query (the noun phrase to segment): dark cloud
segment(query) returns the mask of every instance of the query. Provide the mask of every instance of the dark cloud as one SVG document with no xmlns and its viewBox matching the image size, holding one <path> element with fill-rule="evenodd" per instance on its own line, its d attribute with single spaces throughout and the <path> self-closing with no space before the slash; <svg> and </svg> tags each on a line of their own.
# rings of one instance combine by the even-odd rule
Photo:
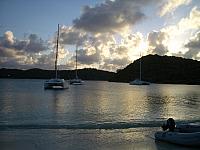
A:
<svg viewBox="0 0 200 150">
<path fill-rule="evenodd" d="M 20 68 L 21 65 L 18 63 L 19 62 L 14 59 L 4 59 L 0 58 L 0 68 Z"/>
<path fill-rule="evenodd" d="M 74 45 L 79 45 L 77 46 L 83 45 L 83 44 L 88 38 L 88 34 L 85 33 L 85 32 L 78 30 L 74 28 L 68 27 L 63 27 L 62 29 L 61 27 L 60 34 L 60 42 L 61 44 Z"/>
<path fill-rule="evenodd" d="M 105 63 L 114 65 L 120 67 L 122 67 L 128 64 L 129 63 L 131 62 L 125 57 L 123 57 L 121 58 L 107 59 L 106 58 Z"/>
<path fill-rule="evenodd" d="M 128 50 L 128 48 L 124 46 L 120 46 L 118 47 L 114 50 L 114 54 L 115 53 L 120 56 L 125 56 L 123 55 L 127 56 Z"/>
<path fill-rule="evenodd" d="M 24 69 L 28 67 L 33 67 L 38 64 L 38 67 L 42 67 L 42 65 L 39 66 L 40 59 L 37 58 L 44 57 L 45 55 L 40 56 L 38 53 L 47 50 L 48 47 L 46 43 L 40 38 L 35 34 L 30 34 L 28 39 L 22 40 L 16 39 L 11 31 L 6 31 L 3 36 L 0 37 L 0 66 L 3 67 L 22 68 Z M 46 64 L 50 64 L 49 59 L 46 63 Z"/>
<path fill-rule="evenodd" d="M 25 50 L 28 44 L 28 42 L 24 40 L 22 41 L 17 40 L 13 46 L 12 45 L 13 49 L 14 49 L 18 51 Z"/>
<path fill-rule="evenodd" d="M 103 65 L 99 66 L 103 69 L 106 70 L 116 71 L 117 69 L 121 69 L 125 66 L 131 62 L 125 57 L 121 57 L 123 58 L 116 58 L 110 59 L 112 58 L 108 59 L 108 58 L 104 60 L 104 61 Z"/>
<path fill-rule="evenodd" d="M 16 55 L 15 57 L 0 57 L 0 68 L 11 68 L 28 69 L 33 68 L 50 69 L 54 70 L 54 66 L 55 56 L 53 52 L 52 53 L 44 55 L 42 55 L 38 56 L 34 54 L 29 54 L 25 56 Z"/>
<path fill-rule="evenodd" d="M 89 51 L 90 50 L 84 49 L 80 49 L 82 50 L 79 50 L 77 55 L 78 59 L 78 61 L 79 63 L 89 65 L 100 62 L 101 57 L 99 52 L 97 48 L 94 53 L 90 54 Z"/>
<path fill-rule="evenodd" d="M 47 64 L 45 65 L 50 64 L 50 66 L 54 66 L 55 58 L 55 53 L 54 52 L 50 52 L 52 53 L 40 55 L 37 59 L 37 63 L 41 65 Z"/>
<path fill-rule="evenodd" d="M 185 47 L 189 49 L 188 50 L 184 55 L 184 57 L 189 58 L 200 59 L 200 57 L 196 56 L 200 53 L 200 31 L 196 33 L 195 37 L 186 44 Z"/>
<path fill-rule="evenodd" d="M 30 34 L 29 37 L 29 39 L 25 48 L 25 51 L 33 53 L 38 53 L 38 52 L 46 50 L 48 48 L 46 43 L 40 38 L 35 34 Z M 19 43 L 23 45 L 25 45 L 25 43 L 23 42 Z"/>
<path fill-rule="evenodd" d="M 3 57 L 14 57 L 15 55 L 15 51 L 12 49 L 7 48 L 0 46 L 0 58 Z"/>
<path fill-rule="evenodd" d="M 183 56 L 184 54 L 180 51 L 177 53 L 172 53 L 172 56 L 181 57 L 185 57 Z"/>
<path fill-rule="evenodd" d="M 8 31 L 4 33 L 4 36 L 0 37 L 0 43 L 1 49 L 4 49 L 4 51 L 9 49 L 13 49 L 15 51 L 22 51 L 30 53 L 37 53 L 46 50 L 48 47 L 47 43 L 46 43 L 40 38 L 35 34 L 30 34 L 28 39 L 23 40 L 19 40 L 15 38 L 14 37 L 13 33 L 10 31 Z"/>
<path fill-rule="evenodd" d="M 127 47 L 125 46 L 117 46 L 115 47 L 110 47 L 110 57 L 105 57 L 103 58 L 103 62 L 102 69 L 116 71 L 118 69 L 120 69 L 127 65 L 131 62 L 128 57 L 128 53 L 129 51 Z"/>
<path fill-rule="evenodd" d="M 137 23 L 143 19 L 145 18 L 145 14 L 142 12 L 141 8 L 147 4 L 151 2 L 157 0 L 117 0 L 113 1 L 109 0 L 106 0 L 105 2 L 101 4 L 94 7 L 86 6 L 83 8 L 83 12 L 80 18 L 74 20 L 74 26 L 79 29 L 82 29 L 86 31 L 98 33 L 109 32 L 118 32 L 125 27 L 129 27 Z"/>
<path fill-rule="evenodd" d="M 128 55 L 129 50 L 128 47 L 124 46 L 119 46 L 116 42 L 115 37 L 111 34 L 107 33 L 95 35 L 91 34 L 86 34 L 82 31 L 77 32 L 77 29 L 73 29 L 69 30 L 69 28 L 65 28 L 65 30 L 61 31 L 61 39 L 62 43 L 69 44 L 75 44 L 77 40 L 81 41 L 85 41 L 83 42 L 82 43 L 81 48 L 78 52 L 78 63 L 85 66 L 89 66 L 99 64 L 100 69 L 114 70 L 128 64 L 129 60 Z M 73 56 L 70 60 L 70 66 L 73 66 L 75 61 L 75 56 Z M 132 41 L 134 37 L 130 36 L 129 42 L 131 40 Z M 81 37 L 80 35 L 85 35 L 83 36 Z M 65 41 L 66 39 L 66 42 L 62 42 Z M 85 36 L 85 38 L 81 38 L 84 37 Z M 109 56 L 104 56 L 107 55 Z"/>
<path fill-rule="evenodd" d="M 160 31 L 154 31 L 150 33 L 149 32 L 147 39 L 149 43 L 149 53 L 154 54 L 163 55 L 167 53 L 168 51 L 167 47 L 163 44 L 163 40 L 164 42 L 167 38 L 168 40 L 168 36 L 167 33 Z"/>
</svg>

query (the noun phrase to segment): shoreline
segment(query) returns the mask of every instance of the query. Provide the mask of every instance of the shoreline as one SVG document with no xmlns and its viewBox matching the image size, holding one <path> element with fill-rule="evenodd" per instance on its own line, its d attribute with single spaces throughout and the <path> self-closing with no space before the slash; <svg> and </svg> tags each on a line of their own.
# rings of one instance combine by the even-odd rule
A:
<svg viewBox="0 0 200 150">
<path fill-rule="evenodd" d="M 148 150 L 175 150 L 179 149 L 184 150 L 197 150 L 197 148 L 185 147 L 173 144 L 163 142 L 159 142 L 154 140 L 154 133 L 161 128 L 155 127 L 157 128 L 142 128 L 120 129 L 109 130 L 101 129 L 90 130 L 82 129 L 77 130 L 57 129 L 50 129 L 52 130 L 44 129 L 32 129 L 26 130 L 20 129 L 14 130 L 0 131 L 0 147 L 6 150 L 23 150 L 27 149 L 32 150 L 38 149 L 47 150 L 55 149 L 64 150 L 72 150 L 79 149 L 86 150 L 90 149 L 107 150 L 107 149 L 112 150 L 127 150 L 132 149 L 143 150 L 147 149 Z"/>
</svg>

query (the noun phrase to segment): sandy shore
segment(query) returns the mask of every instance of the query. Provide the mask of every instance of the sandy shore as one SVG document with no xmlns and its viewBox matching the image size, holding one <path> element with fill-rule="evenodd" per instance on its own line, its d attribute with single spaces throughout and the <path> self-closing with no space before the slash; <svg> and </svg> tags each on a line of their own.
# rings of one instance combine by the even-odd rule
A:
<svg viewBox="0 0 200 150">
<path fill-rule="evenodd" d="M 101 150 L 178 150 L 196 150 L 199 148 L 192 148 L 179 146 L 163 142 L 155 142 L 154 137 L 154 133 L 160 128 L 134 128 L 130 129 L 100 130 L 78 130 L 56 129 L 31 129 L 25 130 L 21 129 L 0 131 L 0 146 L 1 150 L 41 150 L 75 150 L 79 149 L 84 150 L 94 149 Z"/>
</svg>

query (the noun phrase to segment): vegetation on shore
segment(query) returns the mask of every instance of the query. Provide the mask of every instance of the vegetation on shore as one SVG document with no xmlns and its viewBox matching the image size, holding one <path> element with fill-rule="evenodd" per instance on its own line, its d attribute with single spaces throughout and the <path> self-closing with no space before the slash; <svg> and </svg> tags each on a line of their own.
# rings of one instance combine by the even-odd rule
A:
<svg viewBox="0 0 200 150">
<path fill-rule="evenodd" d="M 200 84 L 200 62 L 196 60 L 181 58 L 182 57 L 169 56 L 149 55 L 147 55 L 137 60 L 130 64 L 125 68 L 119 71 L 115 74 L 113 76 L 110 80 L 110 81 L 117 82 L 129 82 L 135 79 L 139 78 L 140 68 L 140 59 L 142 59 L 141 61 L 142 67 L 141 71 L 142 75 L 142 80 L 151 82 L 152 83 L 160 83 L 181 84 Z"/>
<path fill-rule="evenodd" d="M 136 60 L 123 69 L 117 71 L 117 73 L 106 71 L 89 68 L 81 69 L 78 70 L 78 74 L 81 79 L 86 80 L 101 80 L 115 82 L 129 82 L 135 79 L 139 78 L 140 68 L 140 59 L 142 64 L 142 80 L 147 81 L 154 83 L 159 83 L 182 84 L 200 84 L 200 61 L 178 57 L 172 56 L 147 55 L 137 60 Z M 36 68 L 27 70 L 11 69 L 2 68 L 0 71 L 0 78 L 7 78 L 30 79 L 46 79 L 53 78 L 55 74 L 54 70 L 44 70 Z M 71 79 L 75 77 L 75 70 L 60 70 L 59 72 L 60 78 Z"/>
<path fill-rule="evenodd" d="M 36 68 L 32 69 L 25 70 L 13 69 L 9 69 L 4 68 L 0 69 L 0 78 L 4 78 L 23 79 L 47 79 L 54 78 L 55 76 L 55 71 L 53 70 L 44 70 Z M 103 80 L 107 81 L 112 77 L 114 73 L 112 72 L 111 72 L 100 70 L 90 68 L 87 68 L 83 69 L 79 69 L 78 72 L 78 77 L 84 80 Z M 58 73 L 60 78 L 66 79 L 66 80 L 75 78 L 75 70 L 59 70 Z"/>
</svg>

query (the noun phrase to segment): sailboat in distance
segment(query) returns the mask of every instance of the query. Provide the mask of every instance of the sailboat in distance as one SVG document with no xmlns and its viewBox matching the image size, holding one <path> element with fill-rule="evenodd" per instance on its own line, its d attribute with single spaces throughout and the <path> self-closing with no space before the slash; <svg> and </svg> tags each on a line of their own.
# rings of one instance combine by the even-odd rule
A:
<svg viewBox="0 0 200 150">
<path fill-rule="evenodd" d="M 144 81 L 142 79 L 142 58 L 140 53 L 140 72 L 139 79 L 136 79 L 128 83 L 131 85 L 150 85 L 150 82 Z"/>
<path fill-rule="evenodd" d="M 85 82 L 81 80 L 78 76 L 77 63 L 77 55 L 78 47 L 76 44 L 76 58 L 75 56 L 76 60 L 76 64 L 75 73 L 75 78 L 70 80 L 70 84 L 73 85 L 81 85 Z"/>
<path fill-rule="evenodd" d="M 65 87 L 65 80 L 63 79 L 58 78 L 58 70 L 57 63 L 58 55 L 58 51 L 59 35 L 59 23 L 58 25 L 57 38 L 56 47 L 56 51 L 55 66 L 55 78 L 47 80 L 44 82 L 44 89 L 62 89 L 67 88 L 69 87 Z"/>
</svg>

